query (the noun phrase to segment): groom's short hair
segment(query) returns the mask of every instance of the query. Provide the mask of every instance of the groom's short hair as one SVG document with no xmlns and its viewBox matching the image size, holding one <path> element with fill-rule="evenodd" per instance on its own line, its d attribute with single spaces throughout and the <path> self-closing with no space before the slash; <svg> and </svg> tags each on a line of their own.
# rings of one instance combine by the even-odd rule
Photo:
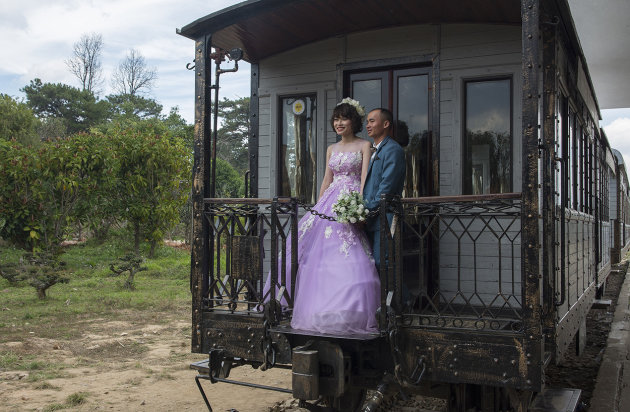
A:
<svg viewBox="0 0 630 412">
<path fill-rule="evenodd" d="M 388 128 L 391 132 L 393 125 L 393 115 L 391 111 L 385 108 L 377 108 L 373 110 L 379 110 L 381 119 L 382 122 L 389 121 L 389 126 Z"/>
</svg>

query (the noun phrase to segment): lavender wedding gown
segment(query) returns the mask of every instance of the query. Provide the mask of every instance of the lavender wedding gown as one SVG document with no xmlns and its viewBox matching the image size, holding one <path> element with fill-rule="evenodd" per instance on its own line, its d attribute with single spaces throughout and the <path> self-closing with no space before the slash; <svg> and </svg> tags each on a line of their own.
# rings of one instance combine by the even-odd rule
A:
<svg viewBox="0 0 630 412">
<path fill-rule="evenodd" d="M 294 329 L 309 330 L 330 334 L 361 334 L 377 332 L 376 311 L 380 303 L 380 281 L 376 270 L 369 243 L 363 229 L 357 225 L 347 224 L 326 220 L 309 213 L 300 220 L 298 227 L 298 258 L 299 266 L 296 283 L 293 315 L 291 325 Z M 335 216 L 331 209 L 342 190 L 359 191 L 362 160 L 362 152 L 332 152 L 328 165 L 333 172 L 333 181 L 313 208 L 319 212 L 329 216 Z"/>
</svg>

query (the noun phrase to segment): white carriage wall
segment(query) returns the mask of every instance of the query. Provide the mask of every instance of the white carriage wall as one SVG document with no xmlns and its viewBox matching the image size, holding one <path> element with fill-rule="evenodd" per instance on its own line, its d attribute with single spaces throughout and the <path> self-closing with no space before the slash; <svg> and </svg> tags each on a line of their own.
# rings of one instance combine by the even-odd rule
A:
<svg viewBox="0 0 630 412">
<path fill-rule="evenodd" d="M 614 228 L 617 222 L 617 178 L 615 174 L 611 172 L 608 186 L 609 204 L 609 221 L 612 228 Z M 620 258 L 614 252 L 615 242 L 615 234 L 613 229 L 611 229 L 609 235 L 610 249 L 609 253 L 611 260 L 615 260 L 614 263 Z"/>
<path fill-rule="evenodd" d="M 613 245 L 612 240 L 612 226 L 610 221 L 603 221 L 601 224 L 601 236 L 602 240 L 601 245 L 601 261 L 598 265 L 598 270 L 605 268 L 611 264 L 611 260 L 610 251 Z"/>
<path fill-rule="evenodd" d="M 299 93 L 315 93 L 317 97 L 317 173 L 318 187 L 323 177 L 326 147 L 335 141 L 335 135 L 329 125 L 328 121 L 336 102 L 342 98 L 342 74 L 344 69 L 364 64 L 366 68 L 405 63 L 431 62 L 430 58 L 437 58 L 440 66 L 439 98 L 439 131 L 440 195 L 462 195 L 462 140 L 464 80 L 508 76 L 512 78 L 512 131 L 513 137 L 512 160 L 512 192 L 521 192 L 521 27 L 496 25 L 424 25 L 401 27 L 357 33 L 325 40 L 282 53 L 259 62 L 259 197 L 273 197 L 277 192 L 277 171 L 278 101 L 281 96 Z M 460 287 L 460 292 L 467 294 L 480 291 L 484 305 L 492 302 L 499 292 L 498 279 L 510 282 L 510 290 L 520 301 L 520 242 L 508 245 L 495 238 L 482 240 L 475 248 L 468 241 L 460 242 L 463 272 L 460 277 L 467 277 Z M 447 296 L 457 293 L 456 283 L 457 271 L 446 263 L 440 263 L 441 290 Z M 450 239 L 444 238 L 440 246 L 440 262 L 452 262 L 458 246 Z M 512 222 L 508 236 L 519 238 L 520 222 Z M 471 254 L 475 250 L 476 260 Z"/>
<path fill-rule="evenodd" d="M 462 193 L 462 150 L 464 115 L 464 81 L 474 79 L 507 76 L 512 77 L 512 134 L 513 138 L 512 159 L 512 192 L 521 192 L 521 155 L 522 151 L 521 134 L 521 26 L 478 25 L 450 25 L 442 27 L 441 36 L 440 79 L 440 195 L 457 195 Z M 463 304 L 467 300 L 473 304 L 521 308 L 521 283 L 520 220 L 514 221 L 509 218 L 485 222 L 476 221 L 468 230 L 469 234 L 459 241 L 461 230 L 443 237 L 440 243 L 440 288 L 444 297 Z M 501 234 L 505 228 L 509 228 L 503 237 L 497 237 L 492 232 Z M 484 234 L 479 237 L 479 231 L 487 224 Z M 462 221 L 460 226 L 465 227 L 468 222 Z"/>
</svg>

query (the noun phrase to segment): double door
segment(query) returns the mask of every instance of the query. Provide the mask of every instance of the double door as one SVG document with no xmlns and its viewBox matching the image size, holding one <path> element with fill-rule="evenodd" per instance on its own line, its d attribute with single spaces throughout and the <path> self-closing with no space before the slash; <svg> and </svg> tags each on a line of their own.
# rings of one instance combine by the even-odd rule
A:
<svg viewBox="0 0 630 412">
<path fill-rule="evenodd" d="M 404 147 L 406 160 L 406 179 L 402 197 L 420 197 L 433 195 L 432 160 L 432 95 L 431 67 L 408 67 L 377 70 L 366 70 L 346 73 L 344 96 L 350 96 L 359 101 L 366 108 L 366 113 L 376 108 L 385 108 L 391 111 L 394 119 L 393 138 Z M 360 135 L 365 138 L 369 139 L 364 129 Z"/>
</svg>

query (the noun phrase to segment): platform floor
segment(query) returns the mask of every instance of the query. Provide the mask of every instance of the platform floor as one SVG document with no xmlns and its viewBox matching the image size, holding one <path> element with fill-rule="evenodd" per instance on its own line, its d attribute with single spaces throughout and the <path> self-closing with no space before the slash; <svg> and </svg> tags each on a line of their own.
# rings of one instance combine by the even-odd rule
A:
<svg viewBox="0 0 630 412">
<path fill-rule="evenodd" d="M 620 291 L 606 347 L 591 400 L 589 411 L 594 412 L 619 412 L 630 411 L 630 274 L 626 273 L 625 280 Z"/>
</svg>

